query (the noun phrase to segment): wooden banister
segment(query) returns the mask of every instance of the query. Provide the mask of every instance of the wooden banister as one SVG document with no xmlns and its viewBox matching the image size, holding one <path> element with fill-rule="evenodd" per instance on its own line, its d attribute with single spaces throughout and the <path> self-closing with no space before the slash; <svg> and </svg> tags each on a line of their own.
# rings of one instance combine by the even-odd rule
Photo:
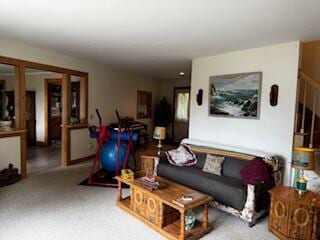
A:
<svg viewBox="0 0 320 240">
<path fill-rule="evenodd" d="M 310 135 L 309 144 L 309 148 L 313 148 L 314 142 L 314 136 L 319 134 L 319 130 L 315 130 L 316 112 L 318 101 L 318 95 L 320 92 L 320 79 L 319 81 L 312 78 L 303 72 L 303 71 L 299 70 L 300 88 L 301 90 L 302 86 L 304 90 L 302 94 L 303 94 L 302 104 L 302 115 L 301 122 L 300 135 Z M 313 97 L 312 116 L 310 133 L 305 133 L 305 125 L 306 111 L 307 97 L 309 93 L 307 92 L 313 93 Z M 296 121 L 298 121 L 298 118 L 296 114 Z M 310 91 L 308 91 L 309 89 L 310 87 Z M 296 127 L 295 130 L 297 131 Z"/>
<path fill-rule="evenodd" d="M 306 102 L 307 90 L 308 86 L 306 82 L 304 85 L 304 90 L 303 105 L 302 118 L 302 122 L 300 132 L 301 133 L 303 134 L 304 132 L 305 121 L 306 107 Z"/>
<path fill-rule="evenodd" d="M 299 73 L 299 77 L 307 83 L 313 87 L 317 89 L 317 91 L 320 91 L 320 80 L 318 81 L 312 78 L 300 70 Z"/>
<path fill-rule="evenodd" d="M 318 93 L 314 92 L 313 107 L 311 128 L 311 135 L 310 139 L 309 148 L 313 148 L 314 131 L 315 123 L 316 107 L 317 94 Z"/>
</svg>

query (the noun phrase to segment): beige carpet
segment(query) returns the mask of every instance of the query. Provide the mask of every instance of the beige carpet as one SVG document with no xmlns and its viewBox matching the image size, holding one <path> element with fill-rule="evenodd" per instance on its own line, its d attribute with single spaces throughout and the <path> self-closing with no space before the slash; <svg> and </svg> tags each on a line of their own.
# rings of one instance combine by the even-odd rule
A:
<svg viewBox="0 0 320 240">
<path fill-rule="evenodd" d="M 0 240 L 67 240 L 108 240 L 119 239 L 142 240 L 151 240 L 164 239 L 160 235 L 133 217 L 116 207 L 116 189 L 81 186 L 77 184 L 87 176 L 89 167 L 88 163 L 80 165 L 64 168 L 33 176 L 16 184 L 0 189 Z M 243 240 L 254 239 L 276 239 L 267 231 L 267 217 L 250 229 L 245 221 L 211 208 L 209 219 L 215 229 L 202 239 L 210 239 Z"/>
</svg>

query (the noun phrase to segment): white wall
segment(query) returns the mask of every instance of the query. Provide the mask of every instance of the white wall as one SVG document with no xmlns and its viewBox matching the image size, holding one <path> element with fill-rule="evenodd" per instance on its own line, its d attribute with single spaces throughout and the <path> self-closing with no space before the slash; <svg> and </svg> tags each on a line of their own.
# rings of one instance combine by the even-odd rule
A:
<svg viewBox="0 0 320 240">
<path fill-rule="evenodd" d="M 0 170 L 7 168 L 9 163 L 13 163 L 14 167 L 18 168 L 20 173 L 20 158 L 21 154 L 20 149 L 20 137 L 9 137 L 7 138 L 0 138 Z"/>
<path fill-rule="evenodd" d="M 71 158 L 73 160 L 79 159 L 85 156 L 95 155 L 96 151 L 96 141 L 97 140 L 88 138 L 88 130 L 86 129 L 72 129 L 70 135 L 71 135 L 71 139 L 75 140 L 70 142 L 71 150 L 70 152 Z M 77 139 L 83 139 L 80 141 L 74 141 Z"/>
<path fill-rule="evenodd" d="M 89 121 L 97 123 L 95 115 L 95 108 L 99 108 L 105 124 L 116 120 L 115 113 L 116 107 L 122 115 L 136 116 L 136 91 L 139 90 L 153 91 L 153 99 L 157 98 L 157 93 L 159 86 L 157 81 L 134 74 L 112 69 L 107 66 L 98 64 L 93 62 L 78 58 L 72 57 L 56 52 L 30 46 L 12 41 L 4 40 L 0 40 L 0 56 L 6 56 L 56 66 L 87 72 L 89 73 Z M 90 148 L 87 152 L 82 149 L 71 149 L 73 156 L 81 157 L 85 157 L 91 154 Z M 88 143 L 88 135 L 84 134 L 80 134 L 82 138 L 75 137 L 72 133 L 71 142 L 72 147 L 74 141 L 80 141 Z M 152 130 L 152 120 L 145 121 L 149 126 L 149 130 Z M 3 146 L 7 146 L 10 144 L 3 139 Z M 1 155 L 0 157 L 1 161 L 6 161 Z"/>
<path fill-rule="evenodd" d="M 298 65 L 299 59 L 299 42 L 292 42 L 283 44 L 241 51 L 233 52 L 222 55 L 196 59 L 193 59 L 191 87 L 191 101 L 190 128 L 189 137 L 192 138 L 260 150 L 271 152 L 277 154 L 285 159 L 285 183 L 288 184 L 290 176 L 290 166 L 293 136 L 294 117 L 296 100 L 297 80 Z M 213 117 L 208 117 L 208 102 L 209 76 L 248 72 L 255 72 L 258 71 L 263 71 L 260 120 Z M 269 105 L 269 97 L 270 87 L 274 84 L 279 84 L 279 93 L 278 104 L 275 108 Z M 196 93 L 201 87 L 204 91 L 202 107 L 196 104 Z"/>
</svg>

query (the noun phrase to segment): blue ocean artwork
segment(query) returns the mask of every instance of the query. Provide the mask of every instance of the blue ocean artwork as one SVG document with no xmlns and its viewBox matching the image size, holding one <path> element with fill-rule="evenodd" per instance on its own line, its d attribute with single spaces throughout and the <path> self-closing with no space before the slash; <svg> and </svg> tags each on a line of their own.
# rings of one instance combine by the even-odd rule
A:
<svg viewBox="0 0 320 240">
<path fill-rule="evenodd" d="M 247 74 L 241 74 L 222 76 L 215 76 L 210 78 L 210 115 L 223 115 L 237 117 L 248 117 L 257 118 L 258 116 L 259 93 L 260 89 L 261 73 L 251 73 Z"/>
</svg>

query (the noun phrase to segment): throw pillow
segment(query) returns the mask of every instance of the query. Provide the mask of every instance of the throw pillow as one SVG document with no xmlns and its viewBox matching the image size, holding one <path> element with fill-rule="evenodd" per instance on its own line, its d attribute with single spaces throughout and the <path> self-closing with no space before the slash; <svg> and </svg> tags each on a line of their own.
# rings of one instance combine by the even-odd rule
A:
<svg viewBox="0 0 320 240">
<path fill-rule="evenodd" d="M 166 155 L 168 160 L 170 164 L 177 166 L 188 166 L 195 165 L 197 162 L 196 155 L 194 154 L 189 146 L 185 144 L 181 144 L 177 149 L 170 150 L 166 152 Z"/>
<path fill-rule="evenodd" d="M 223 156 L 217 156 L 209 154 L 207 154 L 205 162 L 203 169 L 203 171 L 209 173 L 217 175 L 221 175 L 222 167 L 223 161 L 224 163 L 225 157 Z"/>
<path fill-rule="evenodd" d="M 255 181 L 262 182 L 266 181 L 270 179 L 269 168 L 268 164 L 263 160 L 262 159 L 262 158 L 257 157 L 250 161 L 241 169 L 240 174 L 242 177 L 243 183 L 246 187 L 249 184 L 253 184 Z"/>
</svg>

